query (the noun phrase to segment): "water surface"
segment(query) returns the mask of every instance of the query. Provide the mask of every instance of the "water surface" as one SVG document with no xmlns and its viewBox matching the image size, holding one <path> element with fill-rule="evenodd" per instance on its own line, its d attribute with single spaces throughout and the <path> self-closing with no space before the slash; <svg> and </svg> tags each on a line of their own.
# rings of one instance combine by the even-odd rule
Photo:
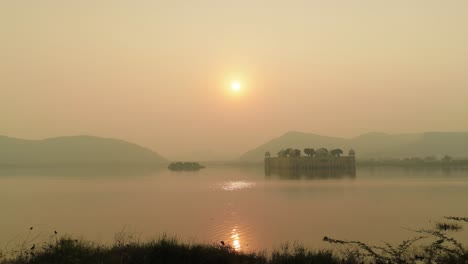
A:
<svg viewBox="0 0 468 264">
<path fill-rule="evenodd" d="M 42 239 L 48 239 L 54 230 L 91 240 L 107 243 L 113 242 L 115 234 L 123 230 L 142 239 L 155 238 L 164 233 L 176 236 L 186 241 L 218 243 L 222 240 L 240 250 L 272 249 L 284 243 L 297 241 L 307 246 L 316 247 L 328 246 L 320 240 L 325 236 L 341 239 L 361 240 L 374 243 L 397 242 L 414 236 L 412 229 L 430 226 L 429 221 L 440 221 L 443 216 L 468 216 L 468 171 L 452 171 L 415 169 L 411 170 L 394 168 L 358 169 L 355 175 L 327 175 L 317 176 L 265 175 L 262 168 L 244 168 L 212 167 L 196 172 L 173 172 L 162 169 L 70 169 L 62 168 L 42 170 L 2 170 L 0 174 L 0 206 L 1 210 L 0 245 L 8 247 L 21 242 L 29 233 L 29 227 L 33 226 L 32 235 Z M 455 236 L 468 243 L 468 230 Z"/>
</svg>

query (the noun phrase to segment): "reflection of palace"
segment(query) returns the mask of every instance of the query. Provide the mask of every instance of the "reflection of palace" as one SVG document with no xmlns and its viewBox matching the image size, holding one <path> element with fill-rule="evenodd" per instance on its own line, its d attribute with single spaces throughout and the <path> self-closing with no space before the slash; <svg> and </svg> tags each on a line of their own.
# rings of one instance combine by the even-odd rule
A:
<svg viewBox="0 0 468 264">
<path fill-rule="evenodd" d="M 278 170 L 269 170 L 265 169 L 265 176 L 275 178 L 288 180 L 293 179 L 319 180 L 322 179 L 353 179 L 357 176 L 355 171 L 348 171 L 324 170 L 302 171 Z"/>
<path fill-rule="evenodd" d="M 269 152 L 265 152 L 265 174 L 270 175 L 271 173 L 292 178 L 298 178 L 302 176 L 309 178 L 341 177 L 346 175 L 350 176 L 354 176 L 356 171 L 355 160 L 355 154 L 354 150 L 350 150 L 347 156 L 341 156 L 342 151 L 338 149 L 328 152 L 328 150 L 322 148 L 316 151 L 312 149 L 305 149 L 305 152 L 310 156 L 301 156 L 300 150 L 294 150 L 290 149 L 278 152 L 278 157 L 271 157 Z"/>
</svg>

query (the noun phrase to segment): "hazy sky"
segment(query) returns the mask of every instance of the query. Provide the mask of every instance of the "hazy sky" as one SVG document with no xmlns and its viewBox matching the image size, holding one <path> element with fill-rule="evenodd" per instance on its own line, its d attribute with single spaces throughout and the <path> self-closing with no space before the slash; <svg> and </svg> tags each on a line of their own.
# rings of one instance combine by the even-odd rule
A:
<svg viewBox="0 0 468 264">
<path fill-rule="evenodd" d="M 0 134 L 26 138 L 41 138 L 66 135 L 86 134 L 120 138 L 150 147 L 169 158 L 186 158 L 188 153 L 211 151 L 229 156 L 235 156 L 289 130 L 350 137 L 369 131 L 379 131 L 393 133 L 431 131 L 468 131 L 468 0 L 418 0 L 266 1 L 242 0 L 230 1 L 68 0 L 0 0 Z M 237 93 L 230 91 L 230 83 L 234 80 L 241 82 L 241 90 Z"/>
</svg>

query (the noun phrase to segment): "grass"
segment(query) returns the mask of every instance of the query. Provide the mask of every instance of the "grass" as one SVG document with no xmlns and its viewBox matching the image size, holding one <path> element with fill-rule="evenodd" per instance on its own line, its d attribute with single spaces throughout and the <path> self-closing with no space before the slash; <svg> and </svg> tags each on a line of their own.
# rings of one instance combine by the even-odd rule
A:
<svg viewBox="0 0 468 264">
<path fill-rule="evenodd" d="M 270 258 L 264 253 L 260 252 L 256 253 L 249 253 L 239 252 L 228 246 L 200 244 L 190 244 L 184 243 L 173 238 L 163 237 L 157 240 L 145 242 L 132 243 L 108 246 L 101 245 L 82 240 L 78 240 L 68 237 L 63 237 L 53 243 L 47 244 L 40 248 L 26 251 L 9 260 L 4 260 L 1 264 L 21 264 L 25 263 L 36 264 L 79 264 L 83 263 L 92 264 L 116 264 L 177 263 L 192 264 L 192 263 L 215 264 L 220 264 L 224 263 L 228 264 L 271 263 L 343 263 L 336 258 L 330 251 L 319 251 L 313 252 L 297 246 L 292 249 L 286 247 L 279 251 L 275 251 Z"/>
<path fill-rule="evenodd" d="M 287 244 L 268 255 L 264 252 L 240 252 L 229 246 L 210 244 L 192 244 L 183 242 L 165 235 L 158 239 L 142 242 L 134 237 L 123 232 L 116 234 L 115 243 L 111 245 L 103 245 L 66 236 L 59 237 L 52 235 L 49 241 L 38 244 L 28 237 L 18 250 L 5 254 L 0 253 L 0 264 L 131 264 L 161 263 L 204 264 L 247 264 L 251 263 L 268 264 L 325 263 L 355 264 L 360 263 L 373 263 L 377 264 L 390 263 L 453 263 L 468 264 L 468 249 L 452 237 L 448 233 L 462 230 L 461 225 L 467 223 L 468 218 L 452 217 L 446 217 L 447 223 L 436 223 L 433 228 L 416 230 L 418 236 L 395 245 L 386 243 L 382 246 L 369 245 L 360 241 L 342 240 L 326 237 L 322 239 L 331 244 L 338 245 L 335 250 L 311 250 L 296 244 L 291 246 Z"/>
<path fill-rule="evenodd" d="M 298 245 L 291 247 L 286 245 L 279 251 L 274 251 L 270 258 L 263 252 L 248 253 L 236 251 L 233 247 L 213 244 L 189 244 L 170 237 L 164 236 L 155 240 L 142 242 L 129 235 L 122 233 L 117 233 L 114 245 L 104 245 L 66 236 L 49 240 L 40 244 L 24 243 L 19 246 L 19 250 L 12 252 L 9 258 L 0 256 L 0 264 L 79 264 L 83 263 L 96 264 L 109 264 L 184 263 L 222 264 L 277 263 L 343 263 L 329 251 L 310 251 Z"/>
</svg>

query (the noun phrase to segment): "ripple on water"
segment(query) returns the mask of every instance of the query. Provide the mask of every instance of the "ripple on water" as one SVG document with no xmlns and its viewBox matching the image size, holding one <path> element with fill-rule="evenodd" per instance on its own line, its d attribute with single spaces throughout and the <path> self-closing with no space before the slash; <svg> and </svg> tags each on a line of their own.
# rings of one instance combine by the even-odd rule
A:
<svg viewBox="0 0 468 264">
<path fill-rule="evenodd" d="M 223 241 L 227 245 L 232 247 L 234 250 L 239 251 L 250 250 L 255 249 L 253 243 L 254 230 L 251 224 L 240 217 L 237 212 L 230 212 L 226 211 L 219 219 L 213 223 L 209 229 L 209 234 L 210 240 L 218 242 Z"/>
</svg>

